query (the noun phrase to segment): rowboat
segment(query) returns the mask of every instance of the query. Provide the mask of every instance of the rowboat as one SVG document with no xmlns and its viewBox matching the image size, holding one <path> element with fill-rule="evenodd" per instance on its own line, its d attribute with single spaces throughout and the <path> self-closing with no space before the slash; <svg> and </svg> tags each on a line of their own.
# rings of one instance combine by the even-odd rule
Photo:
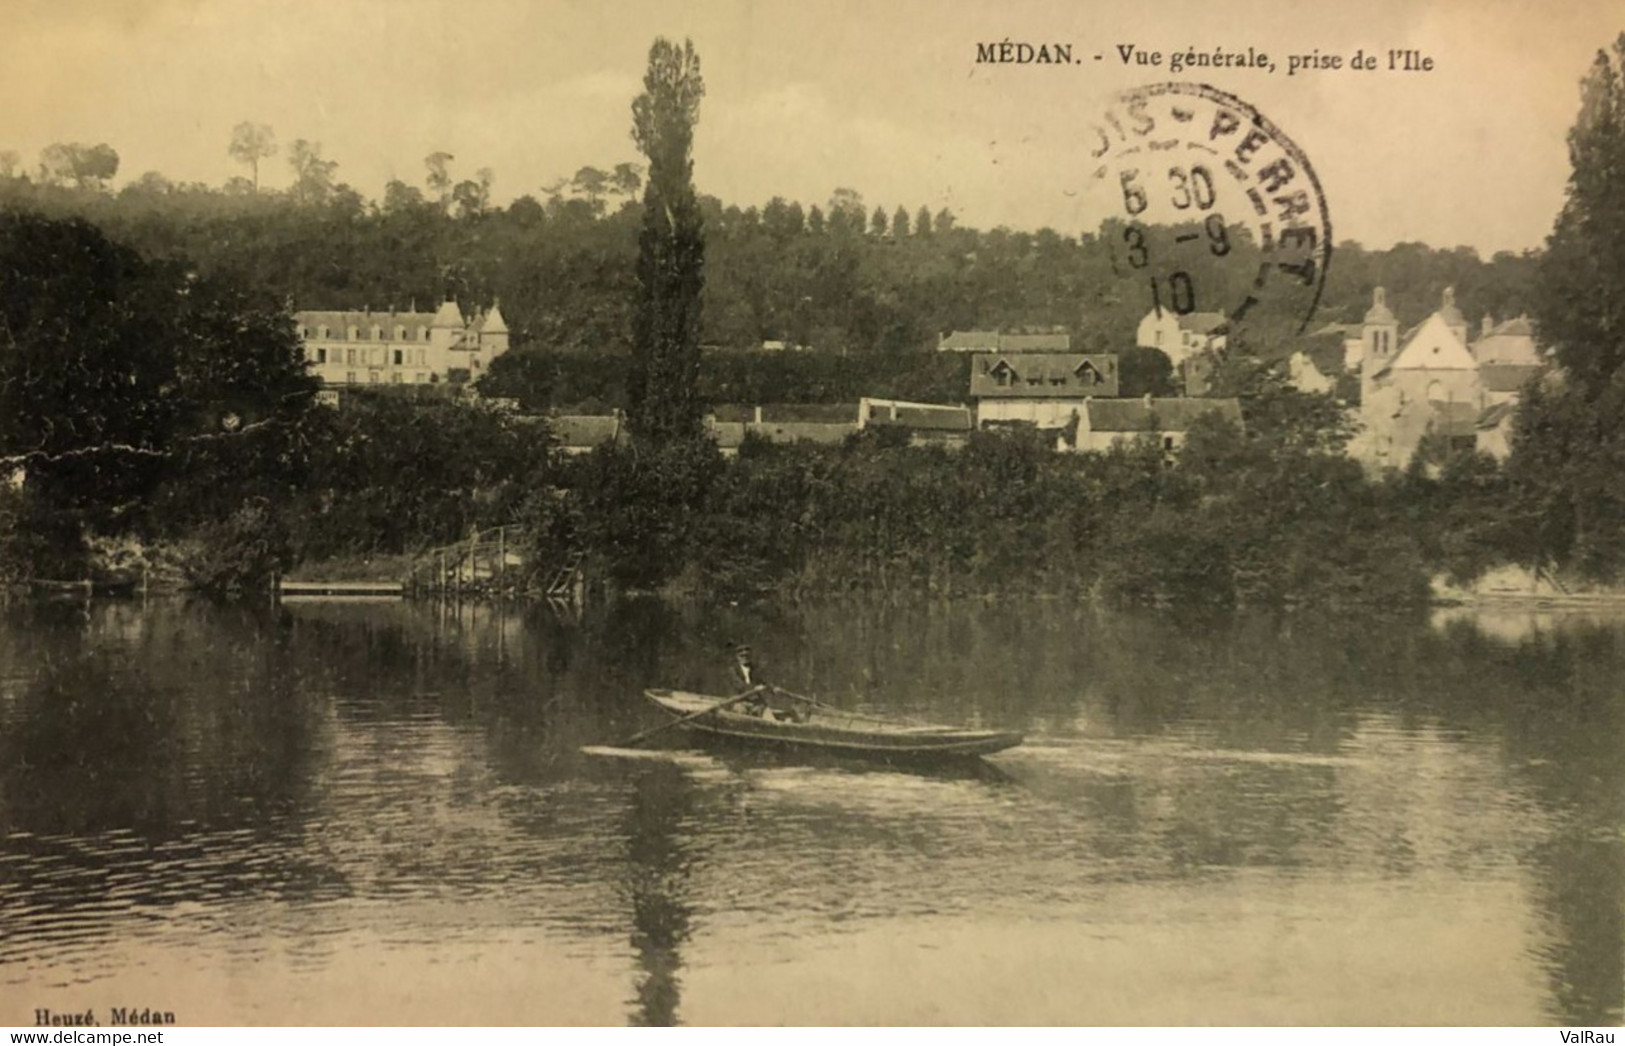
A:
<svg viewBox="0 0 1625 1046">
<path fill-rule="evenodd" d="M 909 722 L 846 711 L 797 695 L 787 695 L 803 715 L 804 721 L 754 713 L 748 705 L 714 708 L 728 698 L 668 689 L 648 689 L 644 696 L 674 717 L 694 717 L 680 723 L 681 728 L 708 738 L 807 752 L 819 752 L 903 761 L 970 758 L 990 754 L 1021 744 L 1024 737 L 1018 733 Z"/>
</svg>

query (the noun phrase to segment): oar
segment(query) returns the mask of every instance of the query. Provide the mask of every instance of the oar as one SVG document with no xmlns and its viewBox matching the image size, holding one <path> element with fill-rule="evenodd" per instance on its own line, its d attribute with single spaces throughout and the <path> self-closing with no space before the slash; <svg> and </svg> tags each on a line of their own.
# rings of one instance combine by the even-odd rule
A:
<svg viewBox="0 0 1625 1046">
<path fill-rule="evenodd" d="M 630 747 L 657 733 L 703 716 L 744 700 L 767 688 L 765 685 L 757 685 L 737 695 L 722 700 L 697 711 L 641 732 L 618 743 L 615 747 Z"/>
</svg>

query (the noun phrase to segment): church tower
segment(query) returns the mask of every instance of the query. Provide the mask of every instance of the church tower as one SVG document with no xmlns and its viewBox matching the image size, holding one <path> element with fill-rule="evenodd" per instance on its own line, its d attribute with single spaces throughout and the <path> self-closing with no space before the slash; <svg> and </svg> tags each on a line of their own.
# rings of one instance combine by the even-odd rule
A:
<svg viewBox="0 0 1625 1046">
<path fill-rule="evenodd" d="M 1446 287 L 1442 294 L 1441 305 L 1438 314 L 1464 347 L 1468 347 L 1468 323 L 1463 313 L 1456 305 L 1453 287 Z"/>
<path fill-rule="evenodd" d="M 1368 392 L 1376 375 L 1390 363 L 1397 349 L 1398 333 L 1398 322 L 1386 303 L 1385 289 L 1377 286 L 1373 293 L 1373 303 L 1364 318 L 1362 330 L 1363 356 L 1361 363 L 1362 392 Z"/>
</svg>

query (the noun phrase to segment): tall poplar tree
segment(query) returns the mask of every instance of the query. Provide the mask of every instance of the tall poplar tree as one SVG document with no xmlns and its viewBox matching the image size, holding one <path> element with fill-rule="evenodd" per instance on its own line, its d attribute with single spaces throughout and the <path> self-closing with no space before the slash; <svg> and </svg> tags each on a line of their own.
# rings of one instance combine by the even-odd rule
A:
<svg viewBox="0 0 1625 1046">
<path fill-rule="evenodd" d="M 633 138 L 649 162 L 636 272 L 638 287 L 633 319 L 632 360 L 628 375 L 628 422 L 639 440 L 660 442 L 698 438 L 703 422 L 698 382 L 705 247 L 701 214 L 692 181 L 692 140 L 704 87 L 698 58 L 690 40 L 679 46 L 661 37 L 651 46 L 643 93 L 633 102 Z"/>
<path fill-rule="evenodd" d="M 1625 37 L 1622 33 L 1611 50 L 1599 51 L 1583 83 L 1579 116 L 1568 138 L 1572 170 L 1565 201 L 1539 266 L 1534 302 L 1540 338 L 1560 366 L 1560 379 L 1548 388 L 1530 389 L 1520 409 L 1508 469 L 1521 513 L 1513 532 L 1523 536 L 1519 557 L 1536 565 L 1553 563 L 1592 578 L 1615 580 L 1625 575 L 1625 328 L 1625 298 L 1618 290 L 1625 281 Z"/>
</svg>

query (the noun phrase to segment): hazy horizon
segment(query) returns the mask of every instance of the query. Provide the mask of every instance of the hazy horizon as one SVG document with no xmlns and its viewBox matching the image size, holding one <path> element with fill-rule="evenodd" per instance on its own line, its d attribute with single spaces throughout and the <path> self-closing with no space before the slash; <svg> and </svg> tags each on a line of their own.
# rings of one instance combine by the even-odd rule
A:
<svg viewBox="0 0 1625 1046">
<path fill-rule="evenodd" d="M 1335 239 L 1379 250 L 1404 241 L 1493 253 L 1540 248 L 1561 205 L 1569 169 L 1565 138 L 1579 107 L 1579 80 L 1620 29 L 1600 1 L 1561 11 L 1529 3 L 1317 4 L 1288 19 L 1258 0 L 1220 5 L 1175 2 L 1149 14 L 1129 3 L 898 3 L 876 12 L 849 1 L 810 6 L 719 0 L 669 10 L 652 0 L 603 6 L 568 0 L 274 2 L 270 0 L 81 0 L 67 4 L 19 0 L 10 36 L 0 43 L 0 84 L 13 103 L 0 117 L 0 143 L 30 168 L 51 141 L 108 142 L 120 155 L 119 186 L 153 169 L 173 180 L 218 185 L 246 170 L 226 155 L 232 128 L 244 119 L 273 126 L 282 151 L 262 164 L 263 186 L 287 185 L 286 145 L 299 137 L 321 144 L 339 179 L 375 200 L 391 178 L 422 187 L 426 154 L 451 152 L 455 179 L 494 169 L 493 202 L 501 205 L 589 167 L 641 161 L 629 136 L 630 110 L 654 36 L 693 38 L 708 85 L 695 144 L 696 187 L 733 205 L 760 206 L 775 196 L 821 206 L 838 186 L 858 190 L 868 207 L 950 209 L 966 225 L 1080 234 L 1100 224 L 1083 202 L 1091 122 L 1118 90 L 1164 80 L 1202 80 L 1247 100 L 1271 119 L 1309 155 L 1328 196 Z M 1435 59 L 1433 73 L 1325 72 L 1286 76 L 1287 52 L 1346 53 L 1412 47 Z M 1192 46 L 1267 50 L 1279 71 L 1124 66 L 1118 44 L 1165 51 Z M 977 43 L 1070 43 L 1075 66 L 976 64 Z"/>
</svg>

